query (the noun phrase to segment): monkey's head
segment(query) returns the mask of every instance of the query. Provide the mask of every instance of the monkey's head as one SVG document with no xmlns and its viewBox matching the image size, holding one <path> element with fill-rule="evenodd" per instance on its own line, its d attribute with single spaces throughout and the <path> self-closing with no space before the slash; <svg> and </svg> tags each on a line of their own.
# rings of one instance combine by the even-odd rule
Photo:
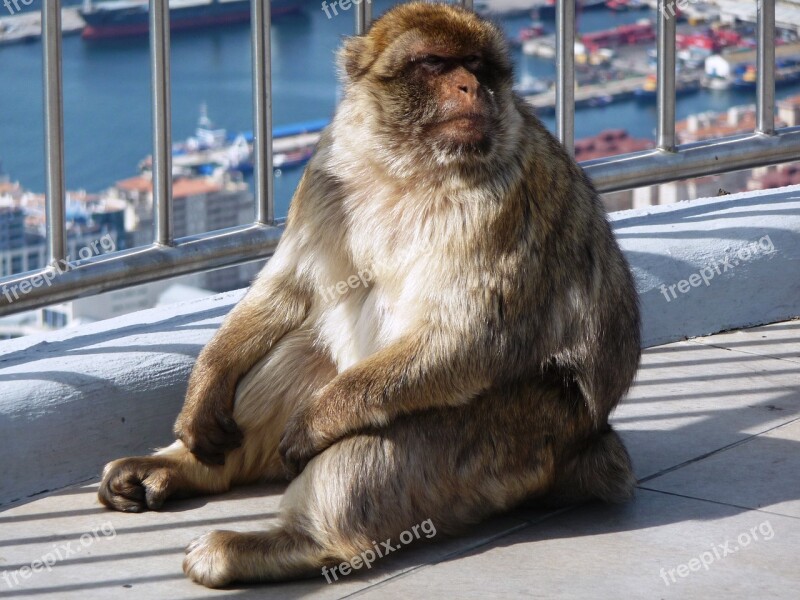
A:
<svg viewBox="0 0 800 600">
<path fill-rule="evenodd" d="M 469 11 L 443 4 L 410 3 L 397 6 L 375 22 L 367 34 L 348 39 L 339 57 L 346 85 L 346 102 L 350 103 L 350 117 L 361 122 L 366 118 L 370 133 L 378 142 L 390 162 L 443 167 L 450 165 L 475 166 L 498 158 L 498 150 L 506 141 L 514 121 L 507 116 L 514 110 L 512 68 L 505 37 L 496 26 Z"/>
</svg>

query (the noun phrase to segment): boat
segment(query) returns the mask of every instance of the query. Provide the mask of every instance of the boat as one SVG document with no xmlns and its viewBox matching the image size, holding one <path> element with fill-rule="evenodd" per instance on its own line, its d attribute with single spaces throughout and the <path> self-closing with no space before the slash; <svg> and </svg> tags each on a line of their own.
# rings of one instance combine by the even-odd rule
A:
<svg viewBox="0 0 800 600">
<path fill-rule="evenodd" d="M 294 151 L 276 153 L 273 157 L 273 170 L 280 171 L 295 168 L 305 165 L 313 155 L 315 146 L 308 146 Z"/>
<path fill-rule="evenodd" d="M 149 0 L 111 0 L 95 3 L 91 0 L 85 0 L 79 12 L 86 24 L 82 32 L 82 37 L 87 40 L 105 39 L 149 34 Z M 217 25 L 241 23 L 249 22 L 251 12 L 251 0 L 169 0 L 170 10 L 170 27 L 172 31 L 185 30 Z M 271 16 L 278 16 L 301 10 L 300 0 L 271 0 Z"/>
<path fill-rule="evenodd" d="M 222 171 L 248 176 L 254 169 L 254 137 L 252 131 L 233 134 L 222 128 L 215 128 L 209 117 L 206 105 L 202 104 L 200 108 L 200 116 L 194 135 L 172 145 L 172 157 L 173 175 L 188 176 L 209 175 Z M 306 164 L 312 156 L 321 132 L 329 123 L 327 118 L 273 127 L 273 142 L 278 144 L 274 145 L 273 168 L 278 176 L 281 171 L 300 167 Z M 139 171 L 148 172 L 152 167 L 152 157 L 150 156 L 139 162 Z"/>
<path fill-rule="evenodd" d="M 516 18 L 528 15 L 531 10 L 526 6 L 518 6 L 502 7 L 496 6 L 489 2 L 476 2 L 472 5 L 475 12 L 484 17 L 492 19 L 503 18 Z M 357 5 L 357 2 L 352 3 Z"/>
<path fill-rule="evenodd" d="M 537 78 L 531 75 L 526 73 L 521 78 L 520 82 L 516 83 L 513 88 L 516 93 L 523 96 L 529 96 L 547 92 L 551 86 L 551 82 Z"/>
<path fill-rule="evenodd" d="M 634 91 L 634 96 L 637 101 L 642 102 L 655 102 L 657 99 L 657 77 L 651 73 L 647 77 L 643 85 Z M 675 93 L 678 97 L 698 92 L 702 87 L 700 79 L 677 79 L 675 86 Z"/>
<path fill-rule="evenodd" d="M 644 0 L 607 0 L 605 4 L 607 8 L 615 12 L 631 11 L 638 10 L 644 10 L 650 8 Z"/>
<path fill-rule="evenodd" d="M 614 96 L 607 94 L 603 95 L 593 96 L 581 102 L 580 101 L 576 102 L 576 108 L 596 108 L 608 106 L 614 102 Z"/>
<path fill-rule="evenodd" d="M 532 6 L 532 12 L 538 20 L 554 20 L 556 17 L 556 0 L 546 0 L 543 3 Z M 576 12 L 583 11 L 606 9 L 606 4 L 607 0 L 576 0 Z"/>
<path fill-rule="evenodd" d="M 717 91 L 724 91 L 730 89 L 732 82 L 729 78 L 716 75 L 709 75 L 703 80 L 703 84 L 707 89 Z"/>
<path fill-rule="evenodd" d="M 546 33 L 546 29 L 544 25 L 541 21 L 533 21 L 530 26 L 522 28 L 517 35 L 516 41 L 521 44 L 529 40 L 541 37 Z"/>
<path fill-rule="evenodd" d="M 789 58 L 776 61 L 775 78 L 775 86 L 782 86 L 797 83 L 800 79 L 800 59 Z M 746 91 L 755 90 L 757 86 L 757 73 L 756 66 L 752 64 L 743 64 L 737 66 L 734 70 L 734 75 L 731 81 L 731 88 L 742 91 Z"/>
</svg>

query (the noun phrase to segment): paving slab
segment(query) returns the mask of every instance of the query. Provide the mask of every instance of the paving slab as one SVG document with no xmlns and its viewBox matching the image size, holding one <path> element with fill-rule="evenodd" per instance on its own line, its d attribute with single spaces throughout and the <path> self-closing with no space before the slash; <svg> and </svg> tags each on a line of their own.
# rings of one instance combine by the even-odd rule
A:
<svg viewBox="0 0 800 600">
<path fill-rule="evenodd" d="M 797 418 L 800 414 L 800 380 L 796 363 L 689 342 L 680 342 L 645 350 L 635 385 L 614 413 L 612 420 L 624 439 L 632 456 L 637 477 L 644 479 Z"/>
<path fill-rule="evenodd" d="M 796 600 L 800 576 L 797 561 L 797 537 L 800 533 L 800 519 L 739 509 L 711 502 L 642 490 L 634 502 L 621 506 L 590 505 L 566 512 L 460 556 L 399 576 L 356 595 L 360 598 L 456 598 L 460 600 L 534 598 L 604 599 L 635 598 L 775 598 Z"/>
<path fill-rule="evenodd" d="M 791 321 L 771 324 L 765 326 L 717 334 L 713 336 L 694 338 L 693 342 L 725 348 L 739 352 L 754 354 L 793 362 L 800 363 L 800 319 Z"/>
<path fill-rule="evenodd" d="M 648 488 L 756 509 L 771 513 L 800 518 L 800 433 L 800 419 L 719 452 L 649 481 L 644 485 Z"/>
</svg>

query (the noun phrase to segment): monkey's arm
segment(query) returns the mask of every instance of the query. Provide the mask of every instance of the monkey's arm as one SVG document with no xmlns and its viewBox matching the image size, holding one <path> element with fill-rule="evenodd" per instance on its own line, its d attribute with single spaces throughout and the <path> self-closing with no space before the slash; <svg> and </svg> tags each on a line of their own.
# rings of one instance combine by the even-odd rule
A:
<svg viewBox="0 0 800 600">
<path fill-rule="evenodd" d="M 287 333 L 297 328 L 305 319 L 311 303 L 311 286 L 300 265 L 314 249 L 308 247 L 308 240 L 319 240 L 320 233 L 308 228 L 320 198 L 335 197 L 337 191 L 330 181 L 313 170 L 313 160 L 301 179 L 291 204 L 286 229 L 275 252 L 246 295 L 230 313 L 219 330 L 201 353 L 191 375 L 184 406 L 175 424 L 174 432 L 198 459 L 209 464 L 224 464 L 225 452 L 240 446 L 242 435 L 232 416 L 235 391 L 238 381 Z"/>
<path fill-rule="evenodd" d="M 202 351 L 192 371 L 184 404 L 175 424 L 174 431 L 177 436 L 198 459 L 209 464 L 224 464 L 225 452 L 240 446 L 242 434 L 232 417 L 235 389 L 239 379 L 259 360 L 266 354 L 281 337 L 301 323 L 307 311 L 308 299 L 294 279 L 283 272 L 272 273 L 265 272 L 253 285 L 244 298 L 236 305 L 212 339 Z"/>
<path fill-rule="evenodd" d="M 473 357 L 487 354 L 470 351 L 471 343 L 462 336 L 428 333 L 409 336 L 398 341 L 343 372 L 293 415 L 288 424 L 281 442 L 280 451 L 287 469 L 292 474 L 299 472 L 311 458 L 337 440 L 352 432 L 387 424 L 400 415 L 432 408 L 465 404 L 489 385 L 489 365 Z"/>
</svg>

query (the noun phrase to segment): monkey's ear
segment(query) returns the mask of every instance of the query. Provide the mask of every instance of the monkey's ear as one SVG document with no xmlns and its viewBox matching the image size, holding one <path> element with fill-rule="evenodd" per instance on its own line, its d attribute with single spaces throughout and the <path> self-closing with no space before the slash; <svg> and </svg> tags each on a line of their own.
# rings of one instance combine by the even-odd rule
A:
<svg viewBox="0 0 800 600">
<path fill-rule="evenodd" d="M 372 63 L 372 53 L 369 41 L 366 36 L 355 36 L 347 39 L 339 53 L 338 60 L 340 69 L 346 78 L 352 81 L 356 81 L 365 75 L 368 71 Z"/>
</svg>

